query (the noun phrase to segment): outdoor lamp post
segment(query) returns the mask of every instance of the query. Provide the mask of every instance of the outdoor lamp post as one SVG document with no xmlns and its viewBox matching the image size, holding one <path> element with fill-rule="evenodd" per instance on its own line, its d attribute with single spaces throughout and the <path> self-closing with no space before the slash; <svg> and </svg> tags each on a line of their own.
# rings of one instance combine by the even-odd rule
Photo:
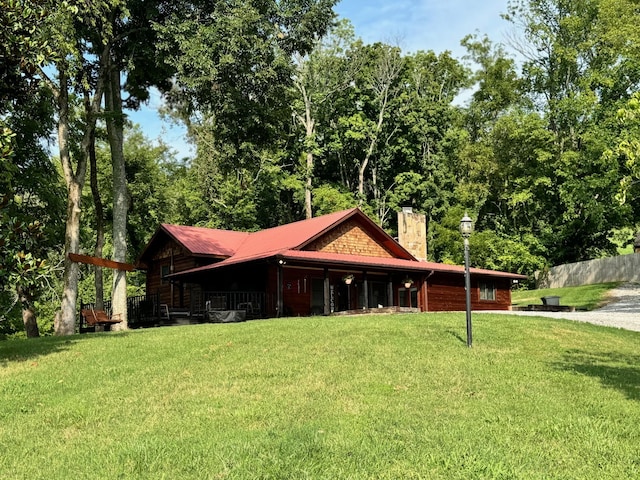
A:
<svg viewBox="0 0 640 480">
<path fill-rule="evenodd" d="M 467 345 L 468 347 L 472 347 L 472 332 L 471 309 L 470 283 L 469 260 L 469 238 L 473 230 L 473 224 L 471 219 L 466 212 L 460 223 L 460 231 L 464 241 L 465 273 L 466 308 Z"/>
</svg>

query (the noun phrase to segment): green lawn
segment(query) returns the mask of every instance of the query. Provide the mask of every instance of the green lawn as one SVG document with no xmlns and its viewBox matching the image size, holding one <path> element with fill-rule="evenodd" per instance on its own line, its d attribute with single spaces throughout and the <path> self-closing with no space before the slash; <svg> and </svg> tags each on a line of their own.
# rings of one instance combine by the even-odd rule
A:
<svg viewBox="0 0 640 480">
<path fill-rule="evenodd" d="M 268 320 L 245 323 L 172 327 L 127 332 L 0 342 L 0 479 L 482 479 L 640 479 L 640 361 L 638 333 L 558 320 L 474 313 L 474 348 L 465 347 L 465 314 L 455 313 Z"/>
<path fill-rule="evenodd" d="M 512 292 L 512 304 L 517 305 L 542 304 L 541 296 L 559 296 L 561 304 L 575 307 L 581 310 L 591 310 L 603 305 L 607 300 L 607 292 L 621 284 L 614 282 L 612 283 L 607 283 L 574 287 L 569 287 L 549 289 L 529 290 L 518 290 Z"/>
</svg>

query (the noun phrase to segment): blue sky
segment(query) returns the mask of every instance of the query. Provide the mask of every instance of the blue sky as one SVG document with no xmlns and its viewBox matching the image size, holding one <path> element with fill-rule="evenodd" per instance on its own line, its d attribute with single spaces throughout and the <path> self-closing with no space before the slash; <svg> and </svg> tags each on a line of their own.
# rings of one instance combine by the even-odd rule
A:
<svg viewBox="0 0 640 480">
<path fill-rule="evenodd" d="M 397 39 L 403 51 L 412 53 L 418 50 L 432 50 L 438 53 L 448 50 L 459 58 L 464 52 L 459 42 L 465 35 L 474 33 L 487 34 L 495 42 L 504 41 L 504 33 L 510 27 L 499 15 L 506 12 L 507 0 L 342 0 L 334 9 L 342 17 L 351 20 L 357 35 L 367 43 L 379 41 L 395 44 Z"/>
<path fill-rule="evenodd" d="M 465 35 L 475 33 L 486 34 L 495 42 L 505 42 L 505 34 L 509 29 L 509 24 L 500 18 L 500 14 L 506 12 L 507 0 L 343 0 L 335 6 L 336 13 L 343 18 L 348 18 L 354 26 L 356 35 L 368 44 L 378 41 L 399 45 L 404 52 L 412 53 L 421 50 L 432 50 L 438 53 L 448 50 L 456 57 L 461 58 L 465 51 L 460 46 L 460 41 Z M 154 94 L 149 103 L 136 112 L 129 112 L 130 120 L 140 124 L 145 135 L 152 141 L 161 139 L 175 150 L 179 158 L 193 155 L 193 151 L 185 140 L 185 129 L 160 119 L 157 113 L 162 101 L 159 95 Z"/>
</svg>

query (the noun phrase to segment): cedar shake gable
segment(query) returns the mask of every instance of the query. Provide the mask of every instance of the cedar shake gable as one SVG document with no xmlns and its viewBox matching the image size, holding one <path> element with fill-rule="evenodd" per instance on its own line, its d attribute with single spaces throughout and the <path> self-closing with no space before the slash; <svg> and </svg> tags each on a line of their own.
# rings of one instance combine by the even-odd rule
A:
<svg viewBox="0 0 640 480">
<path fill-rule="evenodd" d="M 336 253 L 380 257 L 392 257 L 410 260 L 416 260 L 413 256 L 398 244 L 385 232 L 357 208 L 351 209 L 296 222 L 252 233 L 240 247 L 232 258 L 236 259 L 268 256 L 292 250 L 324 251 Z"/>
</svg>

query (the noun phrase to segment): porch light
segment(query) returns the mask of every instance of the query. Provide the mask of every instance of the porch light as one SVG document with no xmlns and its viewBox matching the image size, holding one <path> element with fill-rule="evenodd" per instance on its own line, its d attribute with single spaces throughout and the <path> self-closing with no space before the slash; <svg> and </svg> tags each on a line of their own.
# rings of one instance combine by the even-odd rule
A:
<svg viewBox="0 0 640 480">
<path fill-rule="evenodd" d="M 466 212 L 460 223 L 460 232 L 463 238 L 464 242 L 465 272 L 465 282 L 466 304 L 466 316 L 467 338 L 467 346 L 472 347 L 472 331 L 471 310 L 470 287 L 469 251 L 469 238 L 473 231 L 473 224 L 471 219 Z"/>
<path fill-rule="evenodd" d="M 350 285 L 353 281 L 354 279 L 354 275 L 352 274 L 348 274 L 343 277 L 342 280 L 346 285 Z"/>
<path fill-rule="evenodd" d="M 415 283 L 412 279 L 407 276 L 402 282 L 407 292 L 408 301 L 409 307 L 410 308 L 412 307 L 411 302 L 411 286 Z"/>
</svg>

